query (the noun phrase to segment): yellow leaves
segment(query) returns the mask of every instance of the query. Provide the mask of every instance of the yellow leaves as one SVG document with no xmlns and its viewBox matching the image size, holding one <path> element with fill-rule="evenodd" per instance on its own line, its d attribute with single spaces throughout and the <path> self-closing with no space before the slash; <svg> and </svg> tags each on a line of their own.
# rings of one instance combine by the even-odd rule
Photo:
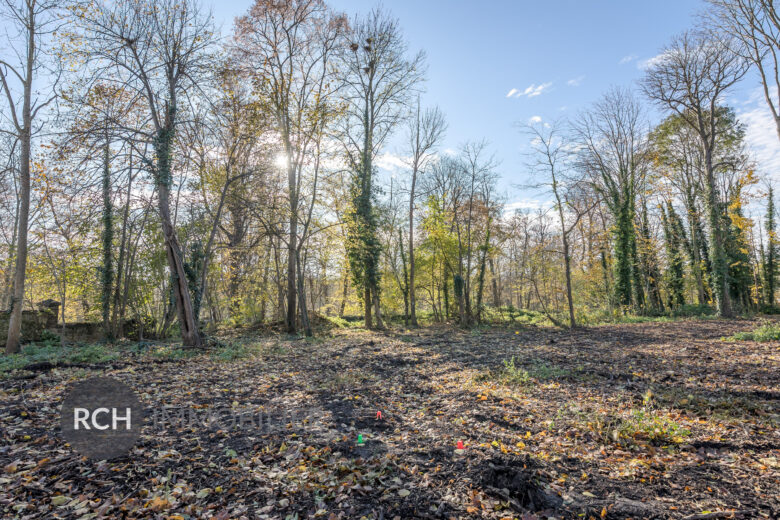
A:
<svg viewBox="0 0 780 520">
<path fill-rule="evenodd" d="M 170 502 L 166 498 L 160 497 L 155 497 L 146 503 L 145 508 L 149 509 L 153 511 L 161 511 L 170 507 Z"/>
</svg>

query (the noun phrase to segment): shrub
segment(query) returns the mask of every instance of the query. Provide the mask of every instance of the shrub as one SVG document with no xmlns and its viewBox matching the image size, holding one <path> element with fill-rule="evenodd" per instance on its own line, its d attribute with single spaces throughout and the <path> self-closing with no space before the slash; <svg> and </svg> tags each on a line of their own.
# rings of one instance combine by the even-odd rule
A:
<svg viewBox="0 0 780 520">
<path fill-rule="evenodd" d="M 73 349 L 70 353 L 65 356 L 65 361 L 72 363 L 98 363 L 112 361 L 119 357 L 117 353 L 112 351 L 108 351 L 104 345 L 90 344 L 91 345 L 78 346 Z"/>
<path fill-rule="evenodd" d="M 736 333 L 728 339 L 736 341 L 755 341 L 759 342 L 780 341 L 780 323 L 765 323 L 752 331 Z"/>
<path fill-rule="evenodd" d="M 676 422 L 645 406 L 640 409 L 632 410 L 629 416 L 621 418 L 600 414 L 592 421 L 588 423 L 588 427 L 605 443 L 628 444 L 633 444 L 637 441 L 645 441 L 657 446 L 679 444 L 690 435 L 690 431 L 684 428 Z"/>
<path fill-rule="evenodd" d="M 486 381 L 490 380 L 507 385 L 523 386 L 530 382 L 530 376 L 527 371 L 515 365 L 515 359 L 513 356 L 511 359 L 503 361 L 503 367 L 497 370 L 491 370 L 478 375 L 475 379 L 477 381 Z"/>
<path fill-rule="evenodd" d="M 249 357 L 254 354 L 255 350 L 248 347 L 244 344 L 235 342 L 223 347 L 211 354 L 212 359 L 219 361 L 233 361 Z"/>
<path fill-rule="evenodd" d="M 163 345 L 151 351 L 151 355 L 156 358 L 170 360 L 178 360 L 187 359 L 196 356 L 199 352 L 194 349 L 187 349 L 176 346 Z"/>
</svg>

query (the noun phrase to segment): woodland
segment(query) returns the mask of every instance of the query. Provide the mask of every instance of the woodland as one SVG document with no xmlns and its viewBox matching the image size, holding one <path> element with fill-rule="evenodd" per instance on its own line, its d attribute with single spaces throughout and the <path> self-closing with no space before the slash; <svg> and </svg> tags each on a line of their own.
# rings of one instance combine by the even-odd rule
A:
<svg viewBox="0 0 780 520">
<path fill-rule="evenodd" d="M 304 519 L 776 518 L 780 517 L 780 241 L 773 172 L 756 157 L 730 95 L 739 84 L 759 88 L 775 126 L 766 130 L 780 139 L 780 15 L 772 0 L 706 0 L 707 12 L 659 49 L 636 84 L 610 87 L 586 108 L 554 122 L 518 123 L 513 131 L 532 148 L 515 166 L 513 184 L 542 194 L 549 203 L 534 209 L 512 209 L 492 144 L 478 134 L 455 150 L 443 148 L 449 124 L 442 108 L 423 104 L 428 60 L 424 50 L 410 47 L 390 4 L 347 17 L 320 0 L 253 0 L 230 28 L 218 30 L 207 5 L 196 0 L 0 0 L 4 31 L 0 48 L 0 363 L 0 513 L 4 518 Z M 304 414 L 274 431 L 178 425 L 155 431 L 149 423 L 130 454 L 97 462 L 75 452 L 59 435 L 59 404 L 72 383 L 96 376 L 111 376 L 133 387 L 145 406 L 227 407 Z M 392 142 L 400 142 L 401 174 L 387 175 L 378 165 Z M 46 303 L 52 324 L 34 332 L 30 325 Z"/>
</svg>

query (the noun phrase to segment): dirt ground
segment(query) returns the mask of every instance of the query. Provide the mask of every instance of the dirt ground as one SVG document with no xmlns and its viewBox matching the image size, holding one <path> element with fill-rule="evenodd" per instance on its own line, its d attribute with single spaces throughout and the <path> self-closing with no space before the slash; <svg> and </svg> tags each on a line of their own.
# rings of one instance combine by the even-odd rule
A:
<svg viewBox="0 0 780 520">
<path fill-rule="evenodd" d="M 204 356 L 183 360 L 155 360 L 141 354 L 105 366 L 57 367 L 0 383 L 0 515 L 4 518 L 366 518 L 371 519 L 536 518 L 780 518 L 780 344 L 727 341 L 720 338 L 755 327 L 757 322 L 707 320 L 592 327 L 575 331 L 535 328 L 460 331 L 446 327 L 376 333 L 347 331 L 314 341 L 243 337 L 242 341 L 258 345 L 254 357 L 225 363 Z M 75 454 L 59 437 L 59 405 L 73 380 L 107 374 L 132 386 L 147 409 L 147 423 L 139 442 L 127 456 L 108 462 L 92 462 Z M 153 415 L 162 406 L 200 411 L 219 410 L 264 412 L 270 424 L 154 424 Z"/>
</svg>

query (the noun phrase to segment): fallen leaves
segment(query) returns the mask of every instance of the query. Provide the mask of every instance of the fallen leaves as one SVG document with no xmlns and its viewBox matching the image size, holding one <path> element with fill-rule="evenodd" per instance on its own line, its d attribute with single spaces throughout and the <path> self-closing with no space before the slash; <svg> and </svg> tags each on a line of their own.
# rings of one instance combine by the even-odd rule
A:
<svg viewBox="0 0 780 520">
<path fill-rule="evenodd" d="M 71 378 L 89 376 L 68 369 L 38 375 L 35 379 L 0 382 L 0 414 L 4 443 L 0 448 L 0 517 L 30 516 L 204 518 L 376 518 L 381 508 L 386 518 L 479 516 L 485 518 L 538 520 L 547 506 L 558 518 L 612 518 L 686 515 L 725 510 L 723 503 L 778 513 L 778 429 L 772 414 L 778 386 L 778 361 L 768 345 L 720 344 L 713 350 L 708 338 L 726 335 L 731 322 L 683 322 L 679 323 L 606 327 L 567 332 L 487 330 L 477 337 L 446 329 L 414 330 L 402 342 L 390 332 L 383 334 L 352 332 L 316 343 L 297 342 L 267 359 L 220 363 L 196 358 L 161 365 L 138 360 L 111 373 L 144 390 L 146 403 L 206 409 L 300 410 L 315 406 L 319 415 L 305 426 L 288 422 L 276 433 L 226 428 L 218 430 L 182 428 L 145 432 L 135 450 L 125 459 L 96 463 L 77 457 L 56 437 L 57 401 Z M 519 389 L 473 378 L 514 356 L 521 369 L 535 371 L 531 384 Z M 681 442 L 651 443 L 671 421 L 692 432 Z M 622 432 L 615 427 L 645 409 L 648 431 Z M 535 481 L 553 506 L 530 502 L 522 486 Z M 484 479 L 492 463 L 527 472 Z M 596 428 L 598 417 L 616 421 Z M 364 447 L 355 444 L 359 434 L 364 436 Z M 469 449 L 455 448 L 459 440 Z"/>
</svg>

